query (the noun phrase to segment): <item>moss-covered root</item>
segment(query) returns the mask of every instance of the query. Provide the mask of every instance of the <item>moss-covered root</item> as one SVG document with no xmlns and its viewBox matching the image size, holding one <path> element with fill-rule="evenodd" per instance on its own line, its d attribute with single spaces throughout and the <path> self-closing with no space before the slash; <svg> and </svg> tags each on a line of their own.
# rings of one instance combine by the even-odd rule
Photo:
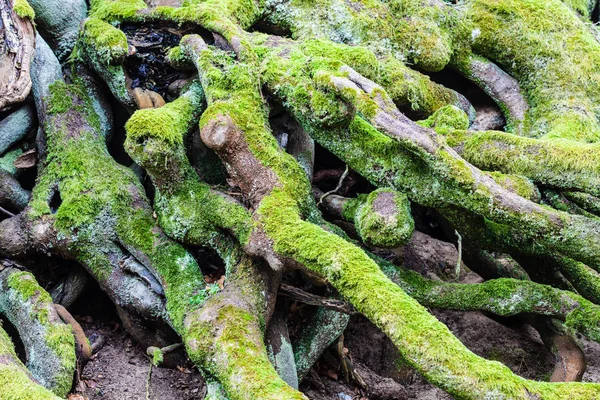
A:
<svg viewBox="0 0 600 400">
<path fill-rule="evenodd" d="M 0 206 L 14 213 L 18 212 L 24 209 L 28 202 L 31 195 L 30 191 L 23 189 L 17 179 L 7 172 L 0 169 Z"/>
<path fill-rule="evenodd" d="M 78 34 L 81 21 L 87 16 L 87 4 L 85 0 L 28 0 L 35 13 L 35 20 L 38 28 L 44 35 L 60 60 L 63 61 L 70 55 L 77 39 Z"/>
<path fill-rule="evenodd" d="M 76 363 L 76 355 L 74 338 L 71 326 L 62 322 L 55 309 L 50 296 L 44 289 L 39 286 L 32 274 L 12 268 L 7 268 L 0 272 L 0 311 L 17 329 L 26 351 L 28 369 L 36 380 L 42 385 L 53 392 L 58 396 L 65 397 L 72 387 Z"/>
<path fill-rule="evenodd" d="M 123 105 L 130 110 L 136 109 L 136 103 L 131 90 L 129 90 L 129 83 L 122 64 L 125 58 L 129 53 L 129 46 L 125 34 L 120 30 L 112 25 L 97 18 L 89 18 L 84 21 L 80 34 L 79 43 L 76 50 L 93 70 L 97 73 L 108 86 L 111 92 L 119 101 Z"/>
<path fill-rule="evenodd" d="M 565 198 L 577 205 L 583 209 L 597 216 L 600 216 L 600 198 L 592 195 L 588 193 L 571 191 L 565 191 L 562 193 L 565 197 Z"/>
<path fill-rule="evenodd" d="M 378 247 L 395 247 L 404 245 L 410 240 L 414 227 L 414 221 L 411 215 L 410 204 L 406 195 L 391 189 L 379 189 L 375 191 L 352 199 L 334 195 L 320 196 L 320 203 L 324 205 L 328 212 L 334 216 L 342 218 L 355 224 L 357 232 L 365 244 Z"/>
<path fill-rule="evenodd" d="M 468 266 L 475 272 L 485 279 L 491 279 L 504 277 L 522 280 L 531 280 L 527 272 L 521 267 L 517 261 L 507 254 L 498 254 L 470 246 L 463 241 L 463 259 Z"/>
<path fill-rule="evenodd" d="M 449 145 L 458 151 L 462 157 L 472 164 L 484 170 L 499 171 L 509 174 L 523 175 L 537 182 L 550 186 L 567 190 L 577 190 L 600 196 L 600 182 L 597 178 L 600 170 L 599 148 L 597 144 L 587 144 L 564 140 L 541 140 L 521 137 L 507 133 L 495 131 L 479 132 L 471 132 L 450 129 L 440 133 L 445 134 Z"/>
<path fill-rule="evenodd" d="M 22 363 L 17 356 L 11 339 L 0 325 L 0 400 L 60 400 L 62 399 L 35 381 L 27 369 Z"/>
<path fill-rule="evenodd" d="M 299 333 L 292 344 L 294 349 L 294 354 L 299 382 L 305 377 L 315 363 L 329 346 L 338 338 L 342 335 L 350 319 L 349 315 L 340 313 L 336 311 L 319 307 L 308 323 L 303 325 Z"/>
<path fill-rule="evenodd" d="M 600 385 L 572 383 L 566 384 L 553 384 L 529 381 L 514 375 L 506 366 L 480 358 L 468 350 L 452 333 L 398 286 L 386 277 L 375 262 L 359 248 L 333 233 L 301 218 L 308 214 L 312 220 L 319 221 L 318 215 L 312 214 L 311 189 L 303 171 L 292 157 L 281 151 L 275 139 L 266 127 L 266 115 L 257 86 L 258 82 L 248 66 L 226 61 L 222 55 L 215 56 L 206 47 L 199 54 L 198 63 L 203 86 L 210 103 L 200 122 L 203 140 L 224 160 L 236 184 L 240 186 L 256 209 L 254 215 L 260 232 L 269 239 L 282 264 L 290 259 L 327 279 L 339 293 L 385 332 L 406 359 L 430 381 L 457 397 L 466 399 L 497 398 L 529 399 L 533 397 L 552 399 L 566 399 L 574 397 L 591 400 L 600 394 Z"/>
<path fill-rule="evenodd" d="M 529 107 L 521 92 L 518 82 L 492 62 L 482 57 L 472 56 L 460 70 L 464 75 L 475 83 L 498 104 L 504 114 L 507 123 L 506 130 L 513 133 L 518 134 L 522 132 L 525 119 Z"/>
<path fill-rule="evenodd" d="M 595 111 L 599 90 L 598 56 L 600 52 L 600 44 L 593 36 L 587 27 L 568 6 L 559 0 L 493 0 L 475 0 L 468 3 L 467 14 L 474 24 L 473 51 L 497 62 L 507 72 L 518 80 L 530 105 L 525 130 L 528 136 L 552 138 L 566 138 L 585 141 L 598 141 L 600 133 L 597 115 Z M 540 63 L 544 63 L 544 68 L 539 68 Z M 581 81 L 592 83 L 582 85 Z"/>
<path fill-rule="evenodd" d="M 543 203 L 548 205 L 558 210 L 573 214 L 585 216 L 585 217 L 594 219 L 598 218 L 594 214 L 590 213 L 576 204 L 567 199 L 563 194 L 555 190 L 550 189 L 542 190 Z"/>
<path fill-rule="evenodd" d="M 183 313 L 177 314 L 185 321 L 178 330 L 185 341 L 188 353 L 194 362 L 219 380 L 231 399 L 299 399 L 304 397 L 281 380 L 268 358 L 266 348 L 262 340 L 270 308 L 267 297 L 272 291 L 272 282 L 258 272 L 261 268 L 255 261 L 245 256 L 240 257 L 240 249 L 229 250 L 224 230 L 229 231 L 239 238 L 245 238 L 251 228 L 251 216 L 242 205 L 214 190 L 200 180 L 190 165 L 185 153 L 183 139 L 194 127 L 202 110 L 204 95 L 200 87 L 196 83 L 178 99 L 159 109 L 139 110 L 131 117 L 126 126 L 127 134 L 126 148 L 135 161 L 147 169 L 157 189 L 155 207 L 160 223 L 168 235 L 188 244 L 211 246 L 220 252 L 230 271 L 223 292 L 206 299 L 206 293 L 201 291 L 191 298 L 199 300 L 178 304 Z M 187 283 L 180 273 L 166 281 L 168 286 L 179 287 Z M 204 307 L 197 309 L 198 301 Z"/>
<path fill-rule="evenodd" d="M 345 44 L 333 43 L 326 39 L 330 39 L 335 42 L 337 38 L 329 38 L 319 35 L 320 39 L 305 38 L 302 42 L 303 51 L 307 54 L 317 57 L 330 57 L 346 64 L 355 69 L 365 76 L 375 81 L 383 87 L 398 106 L 410 110 L 418 115 L 428 116 L 443 106 L 452 105 L 464 111 L 472 121 L 475 116 L 475 111 L 468 100 L 460 94 L 432 81 L 429 77 L 410 68 L 393 56 L 376 57 L 371 51 L 372 47 L 350 46 Z"/>
<path fill-rule="evenodd" d="M 179 98 L 158 109 L 137 110 L 126 124 L 127 137 L 125 147 L 130 156 L 147 171 L 156 188 L 155 207 L 160 225 L 167 235 L 181 242 L 193 245 L 212 246 L 213 239 L 227 230 L 239 238 L 247 237 L 252 227 L 251 215 L 244 206 L 232 198 L 212 188 L 207 184 L 201 181 L 187 158 L 184 142 L 188 135 L 195 130 L 204 106 L 204 94 L 200 85 L 196 82 Z"/>
<path fill-rule="evenodd" d="M 536 204 L 506 190 L 479 170 L 468 163 L 446 145 L 444 140 L 431 131 L 417 125 L 396 110 L 395 106 L 379 87 L 347 67 L 341 67 L 340 72 L 345 73 L 345 77 L 325 72 L 319 73 L 317 78 L 321 85 L 331 85 L 349 101 L 356 102 L 358 108 L 369 120 L 373 126 L 414 155 L 418 154 L 419 160 L 427 166 L 430 181 L 426 183 L 427 177 L 422 175 L 419 180 L 407 176 L 414 174 L 421 175 L 424 171 L 419 168 L 402 168 L 404 175 L 395 177 L 401 185 L 394 185 L 397 189 L 412 193 L 420 203 L 429 203 L 425 199 L 430 196 L 432 206 L 439 207 L 442 203 L 455 202 L 455 205 L 494 221 L 517 228 L 521 234 L 529 235 L 537 230 L 536 237 L 549 249 L 594 266 L 600 265 L 600 247 L 592 250 L 597 242 L 595 238 L 600 232 L 597 220 L 556 211 Z M 362 174 L 373 177 L 382 175 L 366 168 L 364 162 L 359 167 Z M 444 189 L 436 191 L 434 185 L 441 185 Z M 388 175 L 379 184 L 390 180 Z M 366 140 L 365 130 L 360 128 L 364 137 Z M 386 152 L 383 145 L 380 151 Z M 585 253 L 579 250 L 586 247 Z M 380 158 L 378 162 L 386 162 Z"/>
<path fill-rule="evenodd" d="M 313 47 L 317 56 L 329 55 L 348 65 L 383 86 L 398 105 L 410 109 L 423 116 L 429 115 L 444 105 L 454 105 L 461 108 L 471 116 L 475 112 L 465 97 L 456 92 L 434 82 L 427 76 L 410 68 L 400 60 L 407 60 L 422 70 L 440 71 L 450 60 L 450 46 L 447 35 L 442 27 L 454 18 L 446 13 L 443 4 L 437 1 L 424 4 L 417 1 L 390 4 L 378 1 L 361 1 L 360 10 L 341 0 L 327 0 L 311 7 L 300 1 L 290 0 L 267 4 L 267 18 L 276 25 L 290 29 L 295 39 L 306 43 L 306 47 Z M 335 10 L 335 18 L 331 18 L 331 10 Z"/>
<path fill-rule="evenodd" d="M 580 262 L 575 261 L 566 257 L 555 257 L 554 261 L 556 264 L 557 268 L 579 294 L 585 298 L 597 304 L 600 304 L 600 273 L 586 265 Z"/>
<path fill-rule="evenodd" d="M 381 259 L 376 260 L 388 277 L 425 307 L 466 311 L 475 310 L 487 311 L 497 315 L 507 316 L 525 313 L 549 316 L 564 321 L 566 325 L 574 331 L 581 333 L 596 341 L 600 340 L 600 310 L 599 306 L 574 293 L 529 281 L 507 278 L 499 278 L 476 284 L 449 283 L 427 279 L 415 272 L 397 267 Z"/>
<path fill-rule="evenodd" d="M 210 297 L 201 308 L 188 314 L 185 320 L 185 329 L 184 338 L 189 357 L 198 365 L 216 377 L 223 386 L 229 398 L 233 400 L 248 399 L 280 400 L 307 399 L 304 395 L 287 384 L 278 374 L 268 358 L 267 349 L 263 341 L 268 310 L 265 306 L 274 300 L 274 274 L 264 265 L 252 258 L 239 253 L 241 249 L 233 247 L 234 254 L 229 256 L 229 267 L 232 271 L 227 280 L 223 291 Z"/>
</svg>

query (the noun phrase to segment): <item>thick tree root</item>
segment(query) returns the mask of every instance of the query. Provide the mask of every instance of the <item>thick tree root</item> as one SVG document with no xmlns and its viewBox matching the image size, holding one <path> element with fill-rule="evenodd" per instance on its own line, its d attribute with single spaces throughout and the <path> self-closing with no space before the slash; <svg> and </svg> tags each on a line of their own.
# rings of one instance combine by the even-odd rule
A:
<svg viewBox="0 0 600 400">
<path fill-rule="evenodd" d="M 242 255 L 236 265 L 232 265 L 233 270 L 223 291 L 207 300 L 202 308 L 190 314 L 186 319 L 186 326 L 189 330 L 186 342 L 189 356 L 196 364 L 211 372 L 223 386 L 231 399 L 307 399 L 304 395 L 295 390 L 282 380 L 268 359 L 266 346 L 263 342 L 265 327 L 259 322 L 265 319 L 264 306 L 267 301 L 266 294 L 273 295 L 274 288 L 269 286 L 273 284 L 266 275 L 261 275 L 260 271 L 269 272 L 265 267 L 258 265 L 247 256 Z"/>
<path fill-rule="evenodd" d="M 45 387 L 61 397 L 65 397 L 71 388 L 76 364 L 75 346 L 73 332 L 70 325 L 66 325 L 59 317 L 48 293 L 38 285 L 33 275 L 10 267 L 0 271 L 0 311 L 17 329 L 26 351 L 28 369 L 36 380 Z"/>
<path fill-rule="evenodd" d="M 70 55 L 78 36 L 81 21 L 84 19 L 87 13 L 87 5 L 85 0 L 28 0 L 35 13 L 37 26 L 41 33 L 51 46 L 59 60 L 64 61 Z"/>
<path fill-rule="evenodd" d="M 22 139 L 29 133 L 33 132 L 36 126 L 35 113 L 31 105 L 25 105 L 5 118 L 0 121 L 0 132 L 2 132 L 2 136 L 0 138 L 0 154 L 4 154 L 8 148 Z"/>
<path fill-rule="evenodd" d="M 300 382 L 307 375 L 314 364 L 320 358 L 324 351 L 342 335 L 350 319 L 350 316 L 331 309 L 318 308 L 308 324 L 303 327 L 293 344 L 298 376 Z"/>
<path fill-rule="evenodd" d="M 280 269 L 287 263 L 299 264 L 324 277 L 362 313 L 376 323 L 388 336 L 407 360 L 433 383 L 461 398 L 480 398 L 492 395 L 516 398 L 529 398 L 531 394 L 544 398 L 569 398 L 576 395 L 582 398 L 595 398 L 600 392 L 598 385 L 570 384 L 552 384 L 528 381 L 512 374 L 505 366 L 479 358 L 469 351 L 438 321 L 383 274 L 376 263 L 354 245 L 310 222 L 302 220 L 300 214 L 311 209 L 311 190 L 302 170 L 290 156 L 281 152 L 277 143 L 263 123 L 255 123 L 264 112 L 259 94 L 255 91 L 256 83 L 244 64 L 225 65 L 221 54 L 218 64 L 199 37 L 191 37 L 183 40 L 196 58 L 203 87 L 211 101 L 200 122 L 202 140 L 218 153 L 225 163 L 236 183 L 248 196 L 256 211 L 254 215 L 258 226 L 258 233 L 269 238 L 278 257 L 269 261 L 273 268 Z M 260 253 L 265 250 L 256 246 L 246 246 Z M 427 338 L 420 335 L 421 329 L 428 329 Z M 225 75 L 216 65 L 229 69 Z M 228 91 L 218 90 L 223 87 L 236 88 Z"/>
<path fill-rule="evenodd" d="M 485 91 L 499 106 L 505 113 L 507 120 L 506 130 L 518 134 L 523 130 L 523 124 L 529 107 L 522 95 L 519 86 L 518 81 L 507 74 L 496 65 L 490 61 L 481 57 L 472 57 L 468 63 L 466 68 L 461 72 Z"/>
<path fill-rule="evenodd" d="M 201 368 L 220 380 L 230 399 L 280 399 L 305 398 L 281 379 L 269 361 L 263 339 L 266 324 L 272 311 L 274 282 L 260 265 L 231 245 L 221 229 L 230 229 L 238 235 L 250 224 L 249 214 L 242 205 L 212 189 L 198 180 L 187 159 L 183 145 L 183 139 L 198 121 L 202 106 L 203 94 L 199 87 L 193 85 L 183 96 L 159 109 L 139 110 L 128 122 L 126 147 L 136 162 L 146 168 L 156 186 L 155 206 L 161 224 L 167 234 L 185 243 L 214 247 L 226 262 L 229 272 L 223 292 L 205 299 L 200 296 L 202 308 L 187 313 L 182 333 L 190 358 Z"/>
<path fill-rule="evenodd" d="M 334 4 L 342 25 L 314 12 L 314 31 L 294 19 L 311 12 L 295 1 L 277 3 L 272 13 L 299 41 L 247 31 L 264 15 L 264 3 L 248 0 L 172 3 L 162 7 L 139 0 L 94 0 L 81 39 L 79 52 L 109 85 L 117 98 L 131 109 L 148 101 L 153 107 L 163 103 L 149 95 L 135 100 L 122 64 L 132 50 L 116 25 L 122 22 L 191 24 L 212 32 L 216 43 L 237 55 L 209 48 L 199 36 L 186 37 L 174 53 L 197 68 L 202 88 L 193 83 L 182 97 L 160 108 L 137 111 L 127 125 L 127 152 L 148 172 L 156 188 L 156 221 L 135 175 L 116 164 L 105 148 L 102 111 L 79 78 L 86 74 L 75 67 L 72 86 L 60 81 L 60 66 L 33 77 L 36 104 L 47 145 L 38 183 L 25 212 L 0 224 L 2 250 L 11 254 L 50 243 L 55 253 L 72 257 L 82 263 L 114 301 L 128 329 L 149 321 L 170 326 L 181 335 L 191 359 L 211 376 L 219 380 L 231 398 L 304 398 L 279 377 L 268 359 L 262 336 L 273 307 L 272 290 L 282 271 L 298 267 L 327 280 L 344 298 L 385 332 L 407 360 L 430 381 L 459 398 L 599 398 L 598 384 L 532 382 L 514 375 L 505 366 L 476 357 L 416 301 L 463 309 L 486 309 L 504 315 L 526 312 L 563 319 L 568 327 L 598 340 L 598 306 L 574 294 L 525 281 L 497 280 L 477 285 L 438 285 L 406 274 L 402 289 L 385 276 L 378 262 L 323 220 L 314 203 L 306 167 L 287 154 L 271 132 L 265 98 L 282 104 L 308 135 L 378 187 L 397 191 L 376 190 L 371 201 L 361 201 L 349 219 L 360 226 L 364 242 L 396 245 L 411 233 L 399 235 L 398 217 L 409 216 L 408 200 L 437 209 L 449 218 L 473 244 L 486 243 L 486 248 L 572 261 L 562 267 L 571 280 L 592 278 L 585 296 L 592 297 L 598 280 L 585 268 L 600 269 L 600 222 L 596 219 L 557 211 L 535 203 L 540 196 L 532 182 L 513 176 L 487 174 L 469 164 L 446 143 L 449 139 L 464 153 L 470 116 L 459 113 L 459 122 L 435 125 L 439 133 L 410 121 L 395 106 L 407 106 L 426 116 L 449 104 L 470 113 L 470 105 L 459 95 L 406 68 L 399 60 L 405 58 L 423 70 L 438 71 L 448 65 L 459 69 L 477 53 L 498 63 L 498 70 L 487 65 L 481 78 L 499 93 L 497 82 L 518 88 L 500 68 L 516 78 L 530 107 L 528 111 L 521 100 L 507 99 L 526 136 L 597 141 L 600 132 L 594 106 L 598 99 L 596 56 L 600 48 L 584 24 L 558 0 L 469 1 L 456 8 L 441 1 L 412 0 L 395 6 L 375 0 L 356 8 L 337 0 L 315 6 Z M 228 183 L 242 192 L 241 203 L 202 182 L 187 159 L 183 142 L 199 120 L 202 141 L 220 157 L 229 174 Z M 229 270 L 224 290 L 206 287 L 194 258 L 171 239 L 187 244 L 210 246 L 219 252 Z M 579 153 L 562 188 L 597 193 L 585 174 L 596 167 L 582 164 Z M 377 199 L 384 193 L 400 195 L 403 205 L 378 214 Z M 555 26 L 545 42 L 537 34 L 549 20 Z M 526 163 L 529 177 L 541 184 L 552 177 L 535 178 L 535 168 Z M 275 271 L 263 276 L 260 257 Z M 311 168 L 312 155 L 296 157 Z M 335 45 L 325 39 L 367 46 Z M 575 72 L 564 77 L 563 65 L 571 66 Z M 340 37 L 341 26 L 353 35 Z M 489 71 L 502 78 L 489 80 Z M 208 107 L 202 114 L 205 94 Z M 41 44 L 40 58 L 47 56 Z"/>
<path fill-rule="evenodd" d="M 529 241 L 535 238 L 539 251 L 555 251 L 593 266 L 600 265 L 600 249 L 594 249 L 595 237 L 599 231 L 596 221 L 555 211 L 542 207 L 504 189 L 491 178 L 464 161 L 432 131 L 418 126 L 397 111 L 394 105 L 379 87 L 346 67 L 337 72 L 321 72 L 317 77 L 317 82 L 331 87 L 357 106 L 371 120 L 372 126 L 358 116 L 353 118 L 348 130 L 326 130 L 315 129 L 319 118 L 318 112 L 308 110 L 294 95 L 299 85 L 306 90 L 315 90 L 312 82 L 298 78 L 298 67 L 319 69 L 314 60 L 299 61 L 299 54 L 288 48 L 296 57 L 293 66 L 287 57 L 281 58 L 277 52 L 265 64 L 274 71 L 282 70 L 286 65 L 288 73 L 279 75 L 273 72 L 265 82 L 280 98 L 290 106 L 290 110 L 318 142 L 344 160 L 355 170 L 378 186 L 390 186 L 406 192 L 411 199 L 423 205 L 438 208 L 451 204 L 486 218 L 489 224 L 502 224 L 507 230 L 504 237 L 498 236 L 497 247 L 517 238 Z M 508 234 L 512 228 L 518 226 L 518 234 Z M 334 76 L 341 73 L 348 77 Z M 322 96 L 322 91 L 313 95 Z M 576 231 L 578 235 L 569 234 Z"/>
<path fill-rule="evenodd" d="M 29 93 L 31 88 L 31 80 L 29 74 L 30 65 L 34 54 L 35 32 L 32 24 L 34 13 L 26 0 L 4 0 L 0 5 L 0 20 L 2 24 L 2 29 L 0 43 L 0 71 L 2 71 L 0 81 L 0 112 L 12 104 L 22 102 Z"/>
<path fill-rule="evenodd" d="M 12 341 L 4 330 L 0 325 L 0 400 L 60 400 L 61 398 L 57 396 L 34 380 L 30 373 L 17 357 Z"/>
</svg>

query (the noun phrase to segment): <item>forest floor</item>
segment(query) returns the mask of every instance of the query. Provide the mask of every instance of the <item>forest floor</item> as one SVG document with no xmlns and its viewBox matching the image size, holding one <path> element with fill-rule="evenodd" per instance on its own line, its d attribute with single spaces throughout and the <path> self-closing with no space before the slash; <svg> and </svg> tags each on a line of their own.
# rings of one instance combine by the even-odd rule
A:
<svg viewBox="0 0 600 400">
<path fill-rule="evenodd" d="M 150 391 L 147 395 L 147 386 L 150 363 L 143 349 L 136 345 L 116 323 L 94 322 L 84 324 L 85 332 L 105 335 L 105 344 L 84 369 L 82 375 L 84 394 L 90 400 L 119 400 L 123 399 L 140 400 L 188 400 L 203 399 L 205 392 L 202 376 L 187 362 L 177 368 L 153 368 L 150 384 Z M 526 324 L 515 324 L 507 319 L 504 325 L 478 312 L 446 312 L 433 312 L 442 321 L 474 352 L 485 357 L 503 362 L 519 375 L 534 379 L 548 379 L 553 367 L 553 357 L 543 345 L 537 333 Z M 388 339 L 371 323 L 362 317 L 354 317 L 346 331 L 344 344 L 355 363 L 363 365 L 382 376 L 392 378 L 406 388 L 406 399 L 437 400 L 453 399 L 449 395 L 429 384 L 413 370 L 404 366 L 397 368 L 398 353 Z M 341 372 L 325 363 L 320 363 L 315 373 L 304 381 L 302 388 L 311 400 L 356 400 L 373 399 L 366 392 L 359 389 L 354 383 L 344 384 Z M 588 364 L 583 381 L 600 381 L 600 344 L 582 340 Z"/>
<path fill-rule="evenodd" d="M 88 337 L 102 335 L 106 341 L 101 349 L 85 367 L 81 374 L 80 388 L 89 400 L 184 400 L 203 399 L 206 391 L 202 377 L 192 365 L 182 357 L 172 362 L 174 368 L 154 368 L 149 381 L 148 376 L 150 364 L 144 350 L 135 344 L 118 323 L 116 315 L 107 311 L 110 307 L 106 300 L 94 305 L 79 305 L 80 319 Z M 444 400 L 453 398 L 428 383 L 416 372 L 402 363 L 396 349 L 383 333 L 362 316 L 354 316 L 344 334 L 344 345 L 358 373 L 374 373 L 379 381 L 379 396 L 372 396 L 372 390 L 359 388 L 355 382 L 344 383 L 335 344 L 324 355 L 301 385 L 301 389 L 312 400 L 400 400 L 398 388 L 404 387 L 402 398 L 426 400 Z M 545 347 L 534 329 L 515 318 L 492 318 L 479 312 L 432 311 L 469 349 L 481 356 L 502 362 L 522 377 L 548 381 L 553 368 L 553 356 Z M 417 232 L 403 253 L 403 263 L 428 276 L 443 276 L 453 269 L 457 255 L 454 246 Z M 589 364 L 582 380 L 600 382 L 600 344 L 580 339 Z M 481 278 L 464 268 L 460 279 L 463 283 L 476 282 Z M 98 297 L 104 296 L 98 291 Z"/>
</svg>

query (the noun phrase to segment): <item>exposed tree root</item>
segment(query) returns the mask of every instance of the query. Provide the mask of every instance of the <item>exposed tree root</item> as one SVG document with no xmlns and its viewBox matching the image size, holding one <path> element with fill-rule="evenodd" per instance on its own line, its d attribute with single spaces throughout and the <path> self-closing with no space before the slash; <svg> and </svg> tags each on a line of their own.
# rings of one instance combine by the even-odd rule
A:
<svg viewBox="0 0 600 400">
<path fill-rule="evenodd" d="M 5 0 L 0 5 L 0 20 L 2 24 L 2 40 L 0 46 L 0 69 L 2 77 L 0 81 L 0 110 L 5 109 L 12 104 L 22 102 L 29 93 L 31 86 L 29 71 L 34 52 L 35 34 L 33 23 L 34 12 L 26 1 L 16 0 Z"/>
<path fill-rule="evenodd" d="M 31 1 L 41 35 L 36 38 L 36 56 L 28 73 L 33 41 L 32 10 L 24 0 L 10 0 L 1 5 L 6 50 L 10 92 L 0 100 L 0 110 L 25 98 L 31 82 L 38 121 L 38 178 L 30 194 L 11 174 L 0 174 L 0 251 L 9 258 L 45 254 L 77 260 L 108 295 L 130 335 L 149 348 L 155 365 L 160 364 L 165 346 L 179 342 L 207 378 L 209 398 L 252 399 L 306 399 L 297 386 L 324 350 L 343 334 L 351 312 L 363 313 L 387 335 L 408 363 L 434 384 L 460 399 L 594 399 L 600 397 L 600 385 L 579 383 L 586 362 L 571 335 L 578 332 L 600 342 L 600 189 L 597 160 L 600 45 L 588 25 L 596 2 L 562 2 L 558 0 L 502 0 L 366 2 L 327 0 L 309 6 L 299 1 L 210 0 L 196 1 L 91 0 L 89 16 L 85 0 Z M 68 311 L 53 302 L 32 276 L 9 267 L 0 272 L 0 311 L 16 326 L 27 350 L 29 372 L 18 360 L 5 331 L 0 331 L 0 398 L 46 398 L 66 395 L 71 386 L 77 346 L 83 360 L 92 354 L 88 341 Z M 424 307 L 479 311 L 530 318 L 559 359 L 551 380 L 564 383 L 530 381 L 515 375 L 505 366 L 474 355 Z M 465 261 L 486 278 L 509 276 L 472 285 L 433 281 L 367 253 L 364 247 L 397 248 L 411 240 L 416 205 L 435 210 L 450 238 L 463 237 Z M 296 270 L 332 286 L 344 301 L 318 309 L 291 344 L 282 302 L 272 321 L 281 275 Z M 409 67 L 433 73 L 451 67 L 479 85 L 501 108 L 511 132 L 473 131 L 474 109 L 465 97 Z M 177 70 L 156 89 L 141 85 L 131 62 L 164 38 L 152 29 L 177 30 L 158 56 Z M 150 179 L 143 187 L 134 171 L 116 162 L 118 143 L 106 144 L 115 130 L 110 101 L 104 97 L 104 83 L 130 117 L 126 124 L 125 151 Z M 35 126 L 31 108 L 23 108 L 1 120 L 0 154 L 18 142 Z M 311 183 L 315 169 L 335 170 L 351 168 L 355 183 L 344 195 L 322 195 Z M 184 246 L 211 248 L 224 263 L 224 277 L 215 282 L 204 277 L 197 261 Z M 51 293 L 67 307 L 82 291 L 74 270 Z M 316 192 L 329 215 L 353 225 L 360 242 L 355 242 L 323 218 L 313 198 Z M 323 148 L 339 158 L 320 165 L 315 157 Z M 323 300 L 302 292 L 306 301 L 323 305 Z M 50 341 L 42 332 L 61 329 Z M 342 364 L 349 365 L 340 340 Z M 408 116 L 428 119 L 414 123 Z"/>
<path fill-rule="evenodd" d="M 39 384 L 32 376 L 16 355 L 12 341 L 2 327 L 0 327 L 0 354 L 1 358 L 0 365 L 0 398 L 4 400 L 11 400 L 15 399 L 22 400 L 59 400 L 61 398 Z"/>
<path fill-rule="evenodd" d="M 26 351 L 27 359 L 27 367 L 36 381 L 60 397 L 65 397 L 71 388 L 76 364 L 75 346 L 73 332 L 70 325 L 66 325 L 59 317 L 48 293 L 38 285 L 33 275 L 10 267 L 0 271 L 0 313 L 6 317 L 17 329 Z"/>
</svg>

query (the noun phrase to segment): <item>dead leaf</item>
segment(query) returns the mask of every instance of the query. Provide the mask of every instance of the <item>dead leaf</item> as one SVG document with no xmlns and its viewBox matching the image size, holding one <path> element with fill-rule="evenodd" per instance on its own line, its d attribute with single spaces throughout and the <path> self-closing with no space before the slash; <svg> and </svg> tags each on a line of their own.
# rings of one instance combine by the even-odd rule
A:
<svg viewBox="0 0 600 400">
<path fill-rule="evenodd" d="M 332 379 L 334 380 L 338 380 L 338 374 L 334 371 L 330 369 L 328 369 L 327 372 L 327 376 Z"/>
<path fill-rule="evenodd" d="M 34 167 L 37 163 L 37 153 L 35 148 L 24 153 L 17 157 L 13 164 L 16 168 L 20 168 L 22 169 Z"/>
<path fill-rule="evenodd" d="M 182 367 L 178 365 L 177 368 L 179 371 L 185 374 L 191 374 L 191 371 L 189 369 Z"/>
<path fill-rule="evenodd" d="M 225 275 L 222 275 L 216 282 L 221 290 L 224 289 L 224 283 L 226 278 Z"/>
</svg>

